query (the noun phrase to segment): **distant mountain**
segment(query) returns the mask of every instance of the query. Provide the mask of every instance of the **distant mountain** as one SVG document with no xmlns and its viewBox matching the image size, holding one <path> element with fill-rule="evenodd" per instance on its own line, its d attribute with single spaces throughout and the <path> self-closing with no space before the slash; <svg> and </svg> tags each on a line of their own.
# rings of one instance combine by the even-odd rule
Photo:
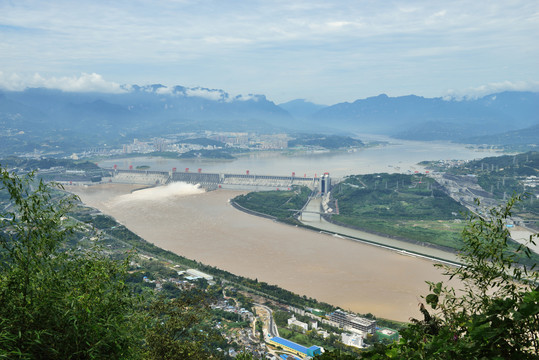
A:
<svg viewBox="0 0 539 360">
<path fill-rule="evenodd" d="M 315 103 L 305 101 L 304 99 L 297 99 L 284 103 L 278 104 L 278 106 L 285 110 L 289 113 L 294 117 L 298 119 L 303 119 L 307 118 L 311 116 L 318 111 L 328 106 L 324 105 L 314 104 Z"/>
<path fill-rule="evenodd" d="M 352 103 L 341 103 L 321 109 L 312 116 L 312 122 L 321 124 L 330 122 L 334 126 L 358 132 L 387 134 L 398 138 L 418 140 L 457 140 L 473 136 L 483 136 L 509 130 L 514 130 L 539 124 L 539 93 L 525 92 L 504 92 L 473 100 L 447 100 L 440 98 L 426 98 L 413 95 L 398 97 L 389 97 L 385 94 L 356 101 Z"/>
<path fill-rule="evenodd" d="M 477 144 L 500 145 L 529 145 L 533 144 L 537 145 L 539 141 L 539 124 L 538 124 L 531 127 L 519 130 L 505 132 L 487 136 L 463 138 L 460 142 L 470 144 Z"/>
<path fill-rule="evenodd" d="M 0 152 L 31 151 L 38 149 L 68 152 L 104 145 L 113 146 L 128 142 L 135 138 L 147 138 L 176 133 L 204 130 L 271 133 L 282 132 L 318 133 L 348 135 L 352 133 L 378 133 L 406 139 L 462 141 L 472 137 L 483 137 L 539 125 L 539 93 L 523 92 L 504 92 L 473 100 L 445 100 L 441 98 L 426 98 L 413 95 L 394 97 L 383 95 L 325 107 L 302 100 L 294 100 L 278 106 L 263 95 L 232 96 L 223 90 L 199 87 L 191 88 L 180 86 L 169 87 L 159 84 L 144 86 L 124 86 L 121 93 L 80 93 L 40 88 L 0 92 Z"/>
<path fill-rule="evenodd" d="M 297 134 L 294 139 L 289 141 L 288 144 L 289 147 L 321 147 L 327 149 L 335 149 L 355 147 L 361 147 L 365 145 L 361 140 L 352 138 L 348 136 L 329 135 L 313 134 Z"/>
<path fill-rule="evenodd" d="M 92 146 L 113 145 L 135 137 L 143 138 L 181 132 L 201 130 L 281 132 L 289 125 L 294 123 L 294 119 L 289 113 L 268 100 L 262 95 L 253 95 L 232 97 L 223 90 L 202 88 L 168 87 L 157 85 L 125 87 L 125 92 L 117 94 L 97 93 L 79 93 L 39 88 L 16 92 L 10 91 L 0 92 L 0 151 L 31 151 L 35 148 L 56 148 L 68 151 Z"/>
</svg>

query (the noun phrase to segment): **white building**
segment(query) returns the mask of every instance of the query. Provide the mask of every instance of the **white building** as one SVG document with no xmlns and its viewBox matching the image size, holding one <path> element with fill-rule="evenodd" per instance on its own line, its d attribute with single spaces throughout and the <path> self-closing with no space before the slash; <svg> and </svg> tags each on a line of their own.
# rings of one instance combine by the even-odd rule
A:
<svg viewBox="0 0 539 360">
<path fill-rule="evenodd" d="M 288 325 L 289 327 L 294 326 L 296 326 L 304 330 L 302 331 L 304 332 L 308 331 L 308 324 L 300 321 L 295 318 L 295 316 L 293 316 L 289 319 L 288 320 Z"/>
<path fill-rule="evenodd" d="M 341 335 L 342 343 L 348 346 L 352 346 L 358 348 L 362 348 L 363 346 L 363 338 L 361 335 L 352 333 L 342 333 Z"/>
<path fill-rule="evenodd" d="M 213 280 L 213 276 L 207 274 L 195 269 L 190 269 L 186 270 L 186 272 L 192 279 L 203 278 L 209 281 Z"/>
</svg>

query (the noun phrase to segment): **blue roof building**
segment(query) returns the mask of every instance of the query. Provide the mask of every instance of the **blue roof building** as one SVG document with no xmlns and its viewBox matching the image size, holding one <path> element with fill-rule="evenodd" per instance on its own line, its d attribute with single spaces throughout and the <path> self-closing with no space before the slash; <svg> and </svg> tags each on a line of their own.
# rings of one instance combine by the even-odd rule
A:
<svg viewBox="0 0 539 360">
<path fill-rule="evenodd" d="M 321 347 L 314 345 L 308 348 L 304 346 L 298 344 L 286 339 L 279 337 L 273 337 L 268 341 L 270 344 L 288 351 L 301 356 L 308 356 L 313 357 L 317 355 L 321 354 Z"/>
<path fill-rule="evenodd" d="M 284 360 L 291 360 L 289 359 L 297 360 L 301 360 L 301 359 L 296 357 L 292 355 L 288 355 L 284 354 L 279 356 Z"/>
</svg>

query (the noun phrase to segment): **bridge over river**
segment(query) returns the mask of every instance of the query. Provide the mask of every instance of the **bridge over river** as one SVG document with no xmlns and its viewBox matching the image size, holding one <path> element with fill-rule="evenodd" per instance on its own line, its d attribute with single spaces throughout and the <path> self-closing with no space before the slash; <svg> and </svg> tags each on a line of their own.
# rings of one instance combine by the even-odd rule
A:
<svg viewBox="0 0 539 360">
<path fill-rule="evenodd" d="M 244 174 L 212 173 L 204 173 L 200 170 L 196 172 L 189 172 L 186 168 L 186 172 L 166 171 L 108 169 L 111 175 L 110 181 L 114 183 L 161 185 L 168 184 L 172 182 L 183 182 L 193 184 L 198 184 L 202 187 L 208 190 L 224 189 L 237 190 L 259 191 L 274 190 L 287 190 L 296 185 L 306 186 L 313 190 L 320 188 L 321 184 L 327 183 L 329 186 L 329 174 L 325 174 L 321 177 L 297 177 L 293 172 L 291 176 L 261 175 L 250 174 L 248 171 Z"/>
</svg>

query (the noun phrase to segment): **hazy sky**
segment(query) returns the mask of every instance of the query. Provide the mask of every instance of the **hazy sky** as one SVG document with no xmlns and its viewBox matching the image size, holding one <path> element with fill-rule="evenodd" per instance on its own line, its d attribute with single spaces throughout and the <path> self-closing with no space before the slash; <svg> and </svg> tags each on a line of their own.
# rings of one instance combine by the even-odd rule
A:
<svg viewBox="0 0 539 360">
<path fill-rule="evenodd" d="M 67 90 L 103 90 L 118 91 L 118 84 L 160 84 L 219 88 L 234 94 L 263 94 L 277 103 L 300 98 L 324 104 L 332 104 L 385 93 L 391 96 L 414 94 L 429 97 L 478 94 L 510 89 L 539 91 L 539 0 L 414 1 L 312 0 L 259 1 L 255 0 L 234 1 L 148 0 L 0 0 L 0 88 L 18 89 L 28 86 L 58 87 Z"/>
</svg>

